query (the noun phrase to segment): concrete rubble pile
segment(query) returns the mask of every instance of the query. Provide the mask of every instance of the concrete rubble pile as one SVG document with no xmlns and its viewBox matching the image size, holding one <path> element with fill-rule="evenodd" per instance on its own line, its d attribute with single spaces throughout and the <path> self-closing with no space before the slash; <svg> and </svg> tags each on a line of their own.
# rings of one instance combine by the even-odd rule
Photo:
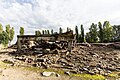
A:
<svg viewBox="0 0 120 80">
<path fill-rule="evenodd" d="M 118 50 L 113 49 L 111 46 L 107 45 L 97 45 L 89 44 L 89 46 L 85 45 L 78 45 L 73 47 L 71 51 L 72 52 L 68 51 L 68 49 L 66 43 L 65 44 L 61 43 L 51 43 L 43 42 L 41 43 L 37 42 L 35 46 L 30 49 L 26 49 L 19 51 L 10 53 L 10 55 L 14 55 L 14 59 L 16 59 L 16 62 L 14 62 L 14 65 L 22 65 L 38 67 L 43 68 L 56 68 L 71 72 L 72 73 L 83 73 L 96 74 L 107 75 L 114 71 L 119 72 L 120 72 L 120 57 L 118 56 L 120 53 L 117 53 L 120 51 Z M 117 52 L 115 51 L 119 51 Z"/>
</svg>

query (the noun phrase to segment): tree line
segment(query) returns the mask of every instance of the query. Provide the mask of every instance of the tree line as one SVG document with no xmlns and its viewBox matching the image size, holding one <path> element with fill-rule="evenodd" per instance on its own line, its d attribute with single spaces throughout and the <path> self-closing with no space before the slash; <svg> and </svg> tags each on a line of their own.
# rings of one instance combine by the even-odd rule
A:
<svg viewBox="0 0 120 80">
<path fill-rule="evenodd" d="M 63 32 L 63 30 L 60 26 L 59 31 L 60 32 L 54 32 L 52 28 L 50 32 L 50 30 L 41 30 L 43 31 L 37 30 L 35 31 L 35 35 L 39 36 L 42 35 L 49 35 L 62 34 Z M 66 32 L 70 31 L 72 29 L 68 27 L 67 26 L 67 31 Z"/>
<path fill-rule="evenodd" d="M 109 42 L 113 42 L 120 41 L 120 25 L 116 25 L 112 26 L 109 21 L 104 21 L 103 23 L 99 22 L 97 24 L 93 23 L 90 25 L 89 30 L 86 34 L 84 31 L 84 26 L 81 24 L 79 29 L 78 26 L 75 26 L 75 29 L 76 39 L 78 43 L 86 42 L 91 43 L 95 43 L 99 42 L 102 43 Z M 42 32 L 38 31 L 40 30 L 36 31 L 35 32 L 36 35 L 39 35 L 50 34 L 48 35 L 52 34 L 56 34 L 60 33 L 59 34 L 63 33 L 63 30 L 60 26 L 59 31 L 60 32 L 53 32 L 53 28 L 51 31 L 51 34 L 49 30 L 42 30 Z M 70 31 L 72 29 L 68 27 L 67 26 L 67 30 L 66 32 Z"/>
<path fill-rule="evenodd" d="M 120 25 L 116 25 L 112 26 L 109 21 L 104 21 L 103 25 L 101 22 L 98 22 L 98 24 L 93 23 L 90 25 L 89 32 L 88 31 L 85 35 L 83 25 L 80 26 L 80 34 L 78 33 L 78 29 L 77 25 L 75 28 L 76 38 L 77 42 L 87 42 L 91 43 L 102 42 L 113 42 L 120 41 Z"/>
<path fill-rule="evenodd" d="M 3 44 L 5 46 L 13 40 L 14 36 L 14 27 L 11 27 L 9 24 L 4 27 L 7 29 L 3 30 L 3 27 L 1 23 L 0 25 L 0 44 Z"/>
<path fill-rule="evenodd" d="M 116 25 L 112 26 L 109 21 L 104 21 L 104 23 L 98 22 L 97 24 L 93 23 L 91 24 L 89 28 L 89 32 L 85 33 L 84 30 L 84 26 L 82 25 L 81 24 L 79 29 L 78 26 L 75 26 L 75 29 L 76 39 L 78 43 L 85 42 L 93 43 L 100 42 L 113 42 L 120 41 L 120 25 Z M 7 44 L 11 43 L 12 39 L 13 40 L 15 32 L 14 29 L 14 27 L 11 27 L 8 23 L 5 27 L 5 31 L 3 28 L 2 24 L 0 24 L 0 44 L 2 44 L 6 46 Z M 42 30 L 42 32 L 38 30 L 36 32 L 35 30 L 35 35 L 45 35 L 56 34 L 60 33 L 59 34 L 63 33 L 63 30 L 60 26 L 59 31 L 60 32 L 54 32 L 53 29 L 51 31 L 47 30 Z M 20 27 L 19 33 L 20 35 L 24 35 L 24 27 Z M 72 29 L 68 27 L 67 26 L 67 30 L 66 32 L 70 31 Z M 80 28 L 80 32 L 79 30 Z"/>
<path fill-rule="evenodd" d="M 4 31 L 3 26 L 0 22 L 0 44 L 4 44 L 2 45 L 6 46 L 11 43 L 11 42 L 14 38 L 15 33 L 14 28 L 15 27 L 11 27 L 9 24 L 5 25 L 5 29 Z M 20 33 L 20 35 L 24 35 L 24 28 L 22 27 L 20 27 L 19 35 Z"/>
</svg>

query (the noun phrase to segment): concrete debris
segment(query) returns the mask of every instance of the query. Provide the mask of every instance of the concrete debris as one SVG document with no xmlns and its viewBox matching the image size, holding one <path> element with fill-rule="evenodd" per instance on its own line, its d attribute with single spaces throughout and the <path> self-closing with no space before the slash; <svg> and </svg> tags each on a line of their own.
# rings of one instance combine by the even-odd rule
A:
<svg viewBox="0 0 120 80">
<path fill-rule="evenodd" d="M 55 72 L 43 72 L 42 75 L 46 77 L 48 77 L 52 75 L 53 74 L 55 74 Z"/>
<path fill-rule="evenodd" d="M 57 77 L 60 77 L 60 74 L 56 74 Z"/>
<path fill-rule="evenodd" d="M 14 60 L 15 59 L 22 62 L 21 63 L 21 64 L 26 63 L 26 65 L 35 66 L 33 67 L 48 68 L 57 68 L 69 71 L 69 72 L 78 73 L 83 73 L 96 74 L 107 75 L 111 73 L 113 71 L 119 72 L 120 70 L 120 57 L 118 56 L 120 53 L 114 51 L 119 48 L 111 47 L 112 44 L 103 45 L 99 44 L 91 44 L 87 43 L 83 44 L 83 43 L 73 47 L 70 52 L 66 49 L 68 49 L 68 46 L 60 46 L 64 43 L 61 44 L 60 42 L 59 44 L 55 43 L 50 43 L 44 42 L 44 44 L 39 42 L 38 42 L 36 46 L 32 47 L 32 48 L 27 50 L 27 49 L 10 53 L 10 55 L 11 55 L 15 56 Z M 44 72 L 43 75 L 45 76 L 49 76 L 54 73 L 52 72 Z M 7 61 L 8 62 L 6 59 L 5 62 Z M 14 63 L 13 61 L 12 63 Z M 115 45 L 117 44 L 114 44 Z M 117 45 L 118 46 L 118 43 Z"/>
<path fill-rule="evenodd" d="M 68 71 L 66 72 L 65 73 L 65 74 L 70 75 L 70 72 Z"/>
</svg>

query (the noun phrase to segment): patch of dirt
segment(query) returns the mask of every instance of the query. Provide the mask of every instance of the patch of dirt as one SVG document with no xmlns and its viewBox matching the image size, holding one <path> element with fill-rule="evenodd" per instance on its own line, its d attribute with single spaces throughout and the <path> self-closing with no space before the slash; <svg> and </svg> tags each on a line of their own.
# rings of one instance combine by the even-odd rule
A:
<svg viewBox="0 0 120 80">
<path fill-rule="evenodd" d="M 21 68 L 14 68 L 10 67 L 12 68 L 0 69 L 2 70 L 0 74 L 0 80 L 80 80 L 80 78 L 78 77 L 70 77 L 66 75 L 61 75 L 58 77 L 54 75 L 48 77 L 44 77 L 39 73 L 27 70 L 25 70 Z"/>
<path fill-rule="evenodd" d="M 39 75 L 35 73 L 28 71 L 24 71 L 20 69 L 15 68 L 17 69 L 10 68 L 6 68 L 8 69 L 4 69 L 2 72 L 2 75 L 0 76 L 0 80 L 38 80 L 37 77 L 38 79 Z"/>
</svg>

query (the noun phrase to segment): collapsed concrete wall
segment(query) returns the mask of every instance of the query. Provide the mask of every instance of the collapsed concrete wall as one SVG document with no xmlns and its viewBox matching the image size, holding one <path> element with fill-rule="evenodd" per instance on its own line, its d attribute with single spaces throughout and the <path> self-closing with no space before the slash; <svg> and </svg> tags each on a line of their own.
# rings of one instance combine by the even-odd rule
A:
<svg viewBox="0 0 120 80">
<path fill-rule="evenodd" d="M 42 42 L 40 41 L 51 42 L 55 42 L 55 43 L 59 42 L 62 44 L 60 45 L 65 44 L 67 43 L 70 51 L 72 45 L 73 47 L 76 43 L 76 36 L 77 35 L 73 34 L 73 31 L 69 31 L 69 32 L 58 34 L 50 35 L 46 34 L 48 35 L 44 34 L 46 35 L 38 35 L 40 36 L 32 35 L 21 35 L 23 36 L 18 35 L 17 38 L 17 49 L 20 50 L 24 47 L 25 47 L 26 44 L 26 48 L 29 48 L 36 45 L 34 44 L 39 41 Z M 32 41 L 32 45 L 31 43 Z"/>
</svg>

